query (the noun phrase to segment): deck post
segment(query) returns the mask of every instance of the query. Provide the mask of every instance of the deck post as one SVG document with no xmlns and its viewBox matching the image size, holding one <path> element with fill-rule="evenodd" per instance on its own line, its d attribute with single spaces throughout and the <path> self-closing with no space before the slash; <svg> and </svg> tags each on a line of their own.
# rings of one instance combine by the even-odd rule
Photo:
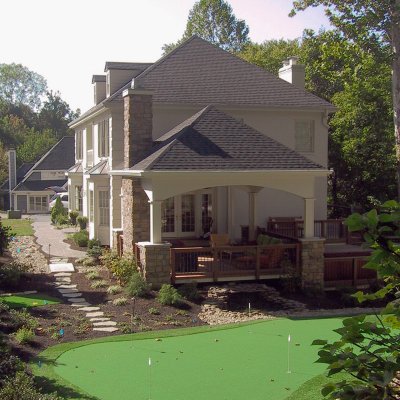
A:
<svg viewBox="0 0 400 400">
<path fill-rule="evenodd" d="M 315 198 L 305 198 L 304 201 L 304 238 L 309 239 L 307 238 L 312 238 L 315 236 L 314 227 L 314 214 L 315 202 Z"/>
</svg>

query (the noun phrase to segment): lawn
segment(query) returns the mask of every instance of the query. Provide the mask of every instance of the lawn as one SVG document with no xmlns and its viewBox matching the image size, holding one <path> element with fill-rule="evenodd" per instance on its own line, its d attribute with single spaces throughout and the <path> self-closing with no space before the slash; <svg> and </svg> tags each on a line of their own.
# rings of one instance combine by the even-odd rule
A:
<svg viewBox="0 0 400 400">
<path fill-rule="evenodd" d="M 4 225 L 3 226 L 10 226 L 13 234 L 14 232 L 15 236 L 33 236 L 34 232 L 32 227 L 31 220 L 27 219 L 10 219 L 2 218 L 0 222 Z"/>
<path fill-rule="evenodd" d="M 69 387 L 70 393 L 82 393 L 67 398 L 96 398 L 104 400 L 133 400 L 150 399 L 174 400 L 179 399 L 204 400 L 209 399 L 232 400 L 248 398 L 254 400 L 299 398 L 307 388 L 307 381 L 313 378 L 318 386 L 312 395 L 308 394 L 304 398 L 311 400 L 323 398 L 319 392 L 323 377 L 317 378 L 326 369 L 325 365 L 316 363 L 318 348 L 310 345 L 314 338 L 335 339 L 334 329 L 341 325 L 341 320 L 337 318 L 301 320 L 279 319 L 249 324 L 213 328 L 204 327 L 110 337 L 84 342 L 62 344 L 48 349 L 40 355 L 41 363 L 33 365 L 35 374 Z M 287 341 L 290 333 L 291 341 Z"/>
<path fill-rule="evenodd" d="M 0 302 L 4 302 L 6 304 L 11 308 L 17 309 L 20 308 L 27 308 L 44 305 L 59 304 L 61 300 L 42 294 L 21 294 L 17 295 L 0 295 Z"/>
</svg>

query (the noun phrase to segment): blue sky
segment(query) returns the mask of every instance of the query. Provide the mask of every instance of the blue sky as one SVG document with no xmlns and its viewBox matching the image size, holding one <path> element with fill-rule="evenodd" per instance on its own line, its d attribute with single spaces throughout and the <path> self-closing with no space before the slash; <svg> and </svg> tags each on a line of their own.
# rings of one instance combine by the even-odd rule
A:
<svg viewBox="0 0 400 400">
<path fill-rule="evenodd" d="M 70 0 L 66 1 L 54 0 L 13 0 L 2 2 L 2 21 L 0 28 L 1 45 L 0 50 L 0 63 L 20 63 L 46 77 L 50 89 L 60 91 L 62 96 L 73 109 L 80 108 L 83 112 L 92 106 L 91 75 L 102 74 L 105 61 L 130 61 L 145 62 L 157 60 L 161 55 L 162 44 L 173 42 L 181 37 L 186 24 L 188 13 L 196 0 Z M 322 9 L 310 9 L 292 18 L 287 17 L 292 5 L 292 0 L 229 0 L 237 18 L 244 19 L 249 26 L 251 39 L 257 42 L 272 39 L 300 37 L 304 28 L 317 30 L 323 26 L 329 26 Z"/>
</svg>

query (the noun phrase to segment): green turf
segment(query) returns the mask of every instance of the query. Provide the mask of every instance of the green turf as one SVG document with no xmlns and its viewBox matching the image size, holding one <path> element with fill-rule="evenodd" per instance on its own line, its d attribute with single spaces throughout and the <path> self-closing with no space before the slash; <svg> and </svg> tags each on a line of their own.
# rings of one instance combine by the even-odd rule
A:
<svg viewBox="0 0 400 400">
<path fill-rule="evenodd" d="M 56 304 L 60 303 L 60 300 L 43 294 L 20 294 L 22 295 L 0 296 L 0 301 L 5 303 L 11 308 L 17 309 L 18 308 L 27 308 L 46 305 Z"/>
<path fill-rule="evenodd" d="M 33 236 L 34 234 L 31 222 L 31 220 L 27 219 L 9 219 L 4 218 L 0 220 L 3 225 L 11 227 L 11 232 L 16 236 Z"/>
<path fill-rule="evenodd" d="M 144 335 L 129 335 L 77 344 L 70 344 L 47 350 L 42 354 L 43 366 L 34 368 L 35 373 L 57 381 L 61 384 L 67 383 L 82 393 L 87 393 L 100 399 L 131 400 L 148 399 L 151 391 L 151 399 L 175 400 L 188 398 L 192 400 L 215 399 L 224 400 L 247 399 L 285 399 L 290 396 L 307 381 L 323 373 L 327 366 L 314 363 L 319 347 L 309 346 L 314 338 L 335 339 L 335 334 L 331 331 L 341 325 L 341 319 L 330 319 L 298 320 L 280 319 L 245 325 L 215 329 L 206 328 L 161 332 Z M 288 334 L 291 334 L 290 351 L 290 365 L 291 373 L 287 373 Z M 83 396 L 72 396 L 69 398 L 86 398 Z M 148 367 L 149 356 L 153 365 Z"/>
</svg>

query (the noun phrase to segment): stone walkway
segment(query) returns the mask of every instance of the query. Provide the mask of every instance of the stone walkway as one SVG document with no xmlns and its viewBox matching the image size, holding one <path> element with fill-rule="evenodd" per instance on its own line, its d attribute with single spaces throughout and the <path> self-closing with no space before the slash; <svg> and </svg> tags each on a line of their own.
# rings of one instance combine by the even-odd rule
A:
<svg viewBox="0 0 400 400">
<path fill-rule="evenodd" d="M 71 307 L 75 307 L 79 311 L 85 312 L 85 315 L 89 320 L 93 326 L 93 331 L 107 332 L 110 333 L 118 331 L 117 323 L 104 315 L 99 306 L 90 304 L 83 296 L 76 284 L 72 284 L 71 277 L 73 273 L 71 269 L 72 264 L 66 262 L 67 260 L 60 258 L 52 258 L 49 267 L 50 271 L 54 271 L 56 272 L 51 272 L 55 278 L 55 284 L 56 288 L 64 299 L 65 299 L 70 303 Z"/>
</svg>

